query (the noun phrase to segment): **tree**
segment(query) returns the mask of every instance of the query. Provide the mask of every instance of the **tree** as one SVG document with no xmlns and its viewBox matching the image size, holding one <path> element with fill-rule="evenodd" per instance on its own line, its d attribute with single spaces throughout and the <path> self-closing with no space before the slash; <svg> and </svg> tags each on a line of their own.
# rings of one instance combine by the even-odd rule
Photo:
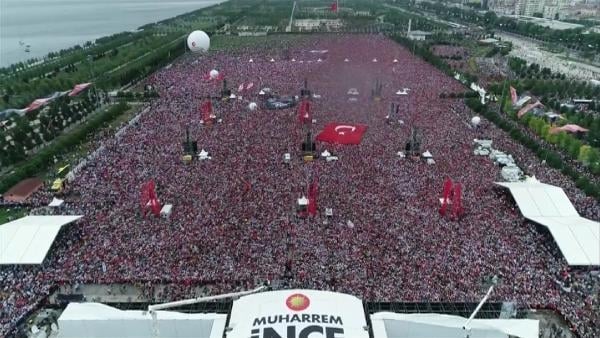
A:
<svg viewBox="0 0 600 338">
<path fill-rule="evenodd" d="M 588 145 L 582 145 L 579 150 L 579 154 L 578 159 L 586 165 L 594 164 L 600 161 L 600 154 L 598 150 Z"/>
</svg>

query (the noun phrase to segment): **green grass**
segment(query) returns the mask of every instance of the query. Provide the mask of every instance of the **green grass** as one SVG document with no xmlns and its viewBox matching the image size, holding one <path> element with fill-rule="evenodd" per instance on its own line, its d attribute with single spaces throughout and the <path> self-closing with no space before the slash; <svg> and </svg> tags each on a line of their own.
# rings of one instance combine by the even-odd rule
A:
<svg viewBox="0 0 600 338">
<path fill-rule="evenodd" d="M 9 222 L 9 218 L 15 219 L 24 216 L 26 212 L 26 209 L 22 208 L 0 208 L 0 224 L 3 224 Z"/>
</svg>

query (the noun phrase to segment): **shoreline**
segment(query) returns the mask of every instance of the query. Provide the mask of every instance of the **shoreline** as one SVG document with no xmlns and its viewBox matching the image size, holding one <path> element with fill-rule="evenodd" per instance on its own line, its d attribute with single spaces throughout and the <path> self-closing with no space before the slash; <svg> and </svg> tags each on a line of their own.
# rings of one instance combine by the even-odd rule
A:
<svg viewBox="0 0 600 338">
<path fill-rule="evenodd" d="M 90 41 L 95 45 L 97 40 L 105 39 L 117 34 L 126 33 L 138 33 L 153 25 L 162 23 L 227 2 L 227 0 L 177 1 L 179 5 L 174 13 L 168 13 L 166 17 L 160 16 L 160 12 L 166 4 L 160 2 L 139 0 L 143 2 L 110 3 L 114 7 L 109 10 L 122 11 L 130 6 L 138 5 L 139 16 L 129 16 L 122 18 L 103 18 L 100 22 L 92 20 L 76 28 L 78 20 L 86 20 L 85 16 L 99 5 L 92 4 L 80 11 L 81 17 L 74 17 L 72 27 L 66 27 L 58 22 L 52 25 L 52 31 L 49 32 L 45 27 L 41 33 L 35 33 L 35 30 L 42 30 L 36 26 L 47 25 L 42 22 L 26 27 L 11 21 L 6 18 L 14 14 L 18 16 L 25 11 L 27 4 L 15 4 L 18 8 L 11 10 L 17 14 L 11 13 L 5 8 L 10 8 L 11 4 L 2 3 L 2 10 L 8 12 L 2 15 L 2 40 L 0 60 L 0 69 L 7 69 L 20 64 L 31 64 L 30 60 L 35 59 L 42 60 L 34 64 L 39 64 L 49 61 L 56 60 L 61 58 L 48 58 L 52 54 L 57 54 L 64 50 L 72 50 L 77 46 L 83 46 Z M 133 21 L 132 27 L 120 25 L 113 30 L 109 28 L 115 25 L 117 20 L 123 23 L 123 19 L 132 18 L 138 19 Z M 150 20 L 145 20 L 146 12 L 150 12 L 159 15 Z M 25 52 L 26 45 L 31 45 L 29 53 Z M 141 7 L 145 4 L 151 4 L 151 8 Z"/>
</svg>

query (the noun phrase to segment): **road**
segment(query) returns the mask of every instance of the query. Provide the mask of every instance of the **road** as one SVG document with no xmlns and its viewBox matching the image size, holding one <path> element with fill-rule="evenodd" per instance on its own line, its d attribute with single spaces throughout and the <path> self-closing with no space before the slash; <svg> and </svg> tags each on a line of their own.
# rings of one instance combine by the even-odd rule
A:
<svg viewBox="0 0 600 338">
<path fill-rule="evenodd" d="M 496 32 L 495 36 L 500 38 L 504 41 L 508 41 L 513 44 L 513 48 L 510 53 L 511 56 L 515 56 L 526 60 L 528 64 L 533 63 L 537 63 L 542 67 L 546 67 L 550 69 L 554 72 L 564 73 L 568 77 L 580 80 L 600 80 L 600 67 L 576 61 L 577 60 L 569 60 L 565 54 L 558 54 L 549 52 L 541 49 L 539 44 L 529 39 L 519 37 L 511 34 L 502 33 Z"/>
</svg>

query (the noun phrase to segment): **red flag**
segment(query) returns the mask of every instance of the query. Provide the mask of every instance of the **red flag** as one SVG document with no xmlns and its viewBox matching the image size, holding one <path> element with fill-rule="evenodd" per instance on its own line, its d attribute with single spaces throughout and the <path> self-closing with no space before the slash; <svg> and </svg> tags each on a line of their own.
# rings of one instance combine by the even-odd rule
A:
<svg viewBox="0 0 600 338">
<path fill-rule="evenodd" d="M 202 116 L 202 119 L 205 121 L 209 121 L 211 118 L 211 114 L 213 113 L 212 102 L 210 99 L 203 102 L 200 108 Z"/>
<path fill-rule="evenodd" d="M 330 9 L 332 12 L 336 12 L 337 14 L 338 9 L 338 5 L 337 1 L 336 1 L 332 3 Z"/>
<path fill-rule="evenodd" d="M 325 126 L 325 128 L 317 135 L 316 140 L 324 142 L 342 144 L 360 144 L 363 136 L 367 129 L 367 125 L 355 124 L 330 123 Z"/>
<path fill-rule="evenodd" d="M 305 100 L 303 100 L 300 105 L 298 111 L 298 119 L 300 123 L 308 123 L 311 119 L 310 109 L 310 105 L 309 101 Z"/>
<path fill-rule="evenodd" d="M 450 200 L 452 192 L 452 187 L 453 183 L 452 183 L 451 179 L 448 178 L 444 183 L 443 192 L 443 196 L 441 200 L 442 205 L 439 211 L 441 215 L 445 215 L 446 211 L 447 205 Z"/>
<path fill-rule="evenodd" d="M 510 87 L 510 91 L 512 103 L 513 105 L 517 103 L 518 98 L 517 94 L 516 89 L 511 86 Z"/>
</svg>

